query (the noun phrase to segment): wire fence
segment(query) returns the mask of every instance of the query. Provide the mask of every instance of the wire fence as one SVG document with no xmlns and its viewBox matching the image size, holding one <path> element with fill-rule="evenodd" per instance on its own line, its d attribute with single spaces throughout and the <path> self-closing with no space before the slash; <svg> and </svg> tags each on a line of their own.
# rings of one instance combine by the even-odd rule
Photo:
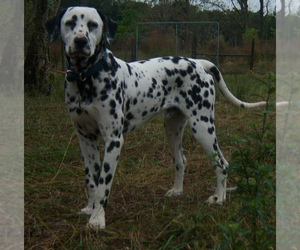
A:
<svg viewBox="0 0 300 250">
<path fill-rule="evenodd" d="M 139 60 L 157 56 L 167 56 L 171 55 L 180 56 L 184 56 L 196 58 L 201 54 L 207 59 L 213 62 L 217 65 L 219 65 L 219 42 L 220 38 L 219 31 L 219 22 L 203 22 L 146 22 L 138 23 L 136 29 L 136 38 L 135 59 Z"/>
</svg>

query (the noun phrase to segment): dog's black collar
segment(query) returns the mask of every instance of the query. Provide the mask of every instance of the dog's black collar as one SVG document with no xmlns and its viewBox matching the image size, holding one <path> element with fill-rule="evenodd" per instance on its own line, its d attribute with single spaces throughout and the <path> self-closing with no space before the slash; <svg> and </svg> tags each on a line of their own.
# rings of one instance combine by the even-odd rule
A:
<svg viewBox="0 0 300 250">
<path fill-rule="evenodd" d="M 103 66 L 103 62 L 106 62 L 107 58 L 107 49 L 106 51 L 105 49 L 103 58 L 99 59 L 99 61 L 91 67 L 85 72 L 79 73 L 74 72 L 71 70 L 67 70 L 66 79 L 69 82 L 83 82 L 88 78 L 95 74 L 97 72 L 101 71 L 101 70 Z"/>
</svg>

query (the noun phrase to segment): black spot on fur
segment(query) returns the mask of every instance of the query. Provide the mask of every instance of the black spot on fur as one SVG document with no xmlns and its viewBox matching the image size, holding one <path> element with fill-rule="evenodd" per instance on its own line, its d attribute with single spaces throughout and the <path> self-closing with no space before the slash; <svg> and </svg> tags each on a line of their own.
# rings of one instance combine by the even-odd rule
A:
<svg viewBox="0 0 300 250">
<path fill-rule="evenodd" d="M 100 165 L 97 163 L 95 163 L 94 168 L 97 173 L 100 172 Z"/>
<path fill-rule="evenodd" d="M 110 164 L 106 162 L 105 164 L 104 162 L 104 169 L 105 173 L 108 173 L 110 169 Z"/>
<path fill-rule="evenodd" d="M 208 132 L 209 134 L 213 134 L 214 128 L 213 130 L 213 126 L 212 128 L 208 128 Z"/>
<path fill-rule="evenodd" d="M 155 88 L 157 84 L 157 80 L 154 78 L 152 78 L 152 87 Z"/>
<path fill-rule="evenodd" d="M 187 73 L 190 74 L 193 72 L 193 68 L 190 66 L 188 66 L 187 69 Z"/>
<path fill-rule="evenodd" d="M 172 60 L 173 63 L 178 64 L 181 59 L 181 57 L 173 57 Z"/>
<path fill-rule="evenodd" d="M 184 98 L 186 98 L 187 95 L 186 92 L 185 92 L 181 90 L 180 90 L 179 94 Z"/>
<path fill-rule="evenodd" d="M 126 64 L 126 65 L 128 69 L 129 75 L 133 75 L 132 74 L 131 68 L 129 64 Z"/>
<path fill-rule="evenodd" d="M 71 103 L 75 101 L 76 99 L 73 95 L 70 99 L 70 101 Z"/>
<path fill-rule="evenodd" d="M 126 105 L 126 111 L 128 111 L 130 107 L 130 100 L 127 100 Z"/>
<path fill-rule="evenodd" d="M 104 179 L 102 178 L 101 179 L 100 177 L 99 182 L 101 185 L 104 183 Z"/>
<path fill-rule="evenodd" d="M 81 109 L 77 108 L 76 111 L 77 114 L 80 115 L 81 115 L 83 111 Z"/>
<path fill-rule="evenodd" d="M 203 101 L 203 106 L 207 108 L 208 110 L 211 106 L 211 104 L 206 100 Z"/>
<path fill-rule="evenodd" d="M 188 74 L 187 73 L 185 70 L 181 70 L 180 68 L 179 72 L 182 77 L 184 77 Z"/>
<path fill-rule="evenodd" d="M 180 77 L 177 77 L 175 81 L 177 83 L 177 87 L 180 88 L 183 84 L 183 82 Z"/>
<path fill-rule="evenodd" d="M 201 121 L 208 122 L 209 118 L 208 120 L 208 117 L 204 116 L 201 116 L 200 119 Z"/>
<path fill-rule="evenodd" d="M 104 207 L 102 208 L 106 208 L 107 204 L 107 199 L 104 199 L 100 201 L 100 204 Z"/>
<path fill-rule="evenodd" d="M 128 113 L 126 116 L 126 119 L 130 120 L 134 118 L 133 114 L 132 113 Z"/>
<path fill-rule="evenodd" d="M 162 82 L 165 87 L 168 83 L 168 81 L 167 80 L 163 80 Z"/>
<path fill-rule="evenodd" d="M 98 174 L 94 174 L 93 177 L 94 181 L 96 186 L 98 186 L 99 182 L 100 171 Z"/>
<path fill-rule="evenodd" d="M 105 179 L 105 183 L 106 185 L 109 184 L 112 179 L 112 174 L 108 174 Z"/>
<path fill-rule="evenodd" d="M 207 98 L 209 96 L 209 92 L 206 90 L 204 93 L 204 97 Z"/>
<path fill-rule="evenodd" d="M 170 76 L 174 75 L 174 71 L 168 70 L 170 69 L 165 68 L 165 72 L 166 72 L 168 76 Z"/>
<path fill-rule="evenodd" d="M 110 107 L 114 109 L 116 108 L 116 102 L 113 100 L 111 100 L 110 103 Z"/>
<path fill-rule="evenodd" d="M 115 145 L 115 141 L 111 141 L 111 142 L 108 148 L 107 149 L 108 154 L 109 153 L 114 149 Z"/>
<path fill-rule="evenodd" d="M 220 77 L 220 73 L 218 69 L 214 66 L 210 69 L 211 74 L 212 72 L 214 76 L 217 81 L 219 82 L 221 78 Z"/>
</svg>

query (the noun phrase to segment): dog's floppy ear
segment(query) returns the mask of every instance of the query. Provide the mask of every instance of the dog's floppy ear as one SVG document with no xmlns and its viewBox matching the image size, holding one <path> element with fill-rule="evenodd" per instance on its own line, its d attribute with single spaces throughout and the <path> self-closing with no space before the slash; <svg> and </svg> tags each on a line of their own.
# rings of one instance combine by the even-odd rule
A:
<svg viewBox="0 0 300 250">
<path fill-rule="evenodd" d="M 61 11 L 59 15 L 53 18 L 52 18 L 45 23 L 45 26 L 50 37 L 50 41 L 52 42 L 56 40 L 59 37 L 60 33 L 61 20 L 67 9 L 64 9 L 66 10 Z"/>
<path fill-rule="evenodd" d="M 99 11 L 98 12 L 104 24 L 103 29 L 103 33 L 102 38 L 104 41 L 106 45 L 110 43 L 111 39 L 112 41 L 116 33 L 118 25 L 117 24 L 117 23 L 110 18 L 105 15 Z"/>
</svg>

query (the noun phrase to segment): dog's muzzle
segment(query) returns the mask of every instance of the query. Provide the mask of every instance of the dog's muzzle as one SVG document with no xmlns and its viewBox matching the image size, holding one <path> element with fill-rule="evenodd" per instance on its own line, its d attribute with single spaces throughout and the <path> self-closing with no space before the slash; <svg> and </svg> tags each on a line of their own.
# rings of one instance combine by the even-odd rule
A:
<svg viewBox="0 0 300 250">
<path fill-rule="evenodd" d="M 87 46 L 88 42 L 88 39 L 85 37 L 77 37 L 74 40 L 74 42 L 75 46 L 77 51 L 78 49 L 78 51 L 83 49 Z"/>
<path fill-rule="evenodd" d="M 70 56 L 79 57 L 77 56 L 89 57 L 91 53 L 91 49 L 87 37 L 83 36 L 79 37 L 75 37 L 73 43 L 74 43 L 73 48 L 70 48 Z"/>
</svg>

